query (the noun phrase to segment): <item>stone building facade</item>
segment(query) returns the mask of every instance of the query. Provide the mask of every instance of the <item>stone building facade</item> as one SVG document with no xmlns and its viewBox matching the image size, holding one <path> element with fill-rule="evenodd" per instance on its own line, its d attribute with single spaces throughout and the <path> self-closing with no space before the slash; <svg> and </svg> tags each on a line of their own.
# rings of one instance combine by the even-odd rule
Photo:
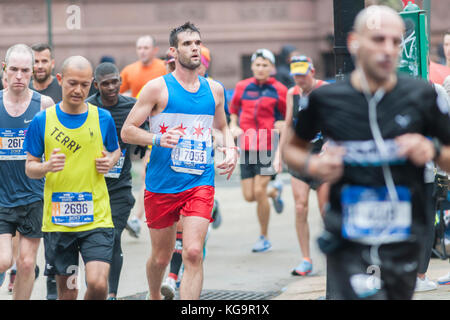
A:
<svg viewBox="0 0 450 320">
<path fill-rule="evenodd" d="M 314 59 L 319 76 L 324 77 L 333 76 L 333 0 L 327 0 L 131 0 L 127 1 L 119 0 L 24 0 L 4 1 L 0 0 L 0 56 L 3 60 L 7 48 L 13 44 L 20 43 L 30 44 L 48 41 L 47 3 L 51 1 L 52 23 L 52 41 L 54 48 L 57 72 L 65 58 L 71 55 L 84 55 L 96 66 L 102 55 L 112 55 L 120 69 L 137 59 L 135 52 L 135 41 L 139 35 L 150 34 L 155 38 L 161 57 L 167 49 L 169 33 L 172 28 L 188 21 L 195 23 L 201 31 L 203 41 L 212 53 L 211 75 L 221 81 L 227 87 L 233 87 L 237 81 L 248 75 L 248 58 L 257 48 L 267 48 L 277 54 L 283 45 L 291 44 Z M 442 41 L 441 33 L 449 27 L 448 22 L 450 7 L 447 0 L 433 0 L 432 15 L 432 44 L 435 45 Z"/>
</svg>

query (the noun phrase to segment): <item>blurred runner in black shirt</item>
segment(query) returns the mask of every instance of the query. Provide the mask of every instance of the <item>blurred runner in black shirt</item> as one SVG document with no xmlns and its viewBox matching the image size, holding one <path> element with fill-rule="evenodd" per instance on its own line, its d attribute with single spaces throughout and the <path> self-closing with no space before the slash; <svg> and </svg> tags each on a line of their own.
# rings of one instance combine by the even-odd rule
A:
<svg viewBox="0 0 450 320">
<path fill-rule="evenodd" d="M 327 255 L 330 275 L 337 280 L 338 299 L 411 299 L 414 291 L 419 257 L 419 244 L 422 240 L 425 226 L 424 164 L 434 159 L 441 168 L 448 171 L 450 167 L 450 122 L 447 107 L 430 85 L 423 81 L 397 76 L 396 70 L 404 26 L 403 21 L 395 11 L 385 6 L 372 6 L 363 10 L 356 18 L 353 32 L 348 37 L 349 50 L 355 58 L 356 69 L 348 80 L 320 88 L 312 92 L 305 108 L 300 111 L 295 133 L 291 130 L 283 155 L 287 164 L 306 174 L 330 182 L 329 208 L 325 215 L 325 233 L 319 240 L 320 247 Z M 320 130 L 330 144 L 321 157 L 308 153 L 309 142 Z"/>
</svg>

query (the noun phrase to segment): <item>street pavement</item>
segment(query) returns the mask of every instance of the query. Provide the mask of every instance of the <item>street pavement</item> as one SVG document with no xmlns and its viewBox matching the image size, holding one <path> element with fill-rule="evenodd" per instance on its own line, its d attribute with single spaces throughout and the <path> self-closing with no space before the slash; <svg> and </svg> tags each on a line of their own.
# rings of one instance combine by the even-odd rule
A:
<svg viewBox="0 0 450 320">
<path fill-rule="evenodd" d="M 316 240 L 322 229 L 323 225 L 319 214 L 315 192 L 311 192 L 309 204 L 310 210 L 309 216 L 312 256 L 314 267 L 313 274 L 307 277 L 292 276 L 291 271 L 300 261 L 301 256 L 294 226 L 294 204 L 290 182 L 290 177 L 286 172 L 280 175 L 284 185 L 283 196 L 285 207 L 283 213 L 278 214 L 271 208 L 269 231 L 269 237 L 273 245 L 272 250 L 264 253 L 252 253 L 251 250 L 259 235 L 259 230 L 256 213 L 256 204 L 245 202 L 241 193 L 238 169 L 228 182 L 221 176 L 216 175 L 216 197 L 219 201 L 222 218 L 222 223 L 219 228 L 210 230 L 207 243 L 207 250 L 204 266 L 204 292 L 220 291 L 266 293 L 270 292 L 275 300 L 316 300 L 325 296 L 325 275 L 326 265 L 324 256 L 317 247 Z M 150 253 L 150 241 L 148 229 L 143 222 L 139 239 L 131 237 L 125 229 L 122 238 L 124 261 L 119 286 L 118 299 L 124 299 L 139 296 L 143 298 L 148 289 L 145 270 L 146 261 Z M 31 299 L 36 300 L 46 299 L 46 277 L 42 276 L 44 265 L 44 250 L 41 244 L 38 254 L 38 264 L 42 272 L 35 283 Z M 450 286 L 440 286 L 437 290 L 414 294 L 414 300 L 450 300 Z M 434 280 L 450 271 L 450 262 L 432 258 L 427 277 Z M 141 162 L 133 162 L 133 191 L 136 197 L 142 182 L 139 176 Z M 81 262 L 78 300 L 83 298 L 85 292 L 84 269 Z M 0 300 L 9 300 L 12 296 L 7 292 L 8 276 L 0 290 Z M 132 213 L 136 211 L 136 205 Z"/>
</svg>

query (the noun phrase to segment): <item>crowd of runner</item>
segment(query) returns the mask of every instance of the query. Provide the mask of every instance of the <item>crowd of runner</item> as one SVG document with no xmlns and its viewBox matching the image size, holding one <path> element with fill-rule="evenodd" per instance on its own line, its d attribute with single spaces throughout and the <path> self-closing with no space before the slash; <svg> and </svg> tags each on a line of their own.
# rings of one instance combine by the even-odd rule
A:
<svg viewBox="0 0 450 320">
<path fill-rule="evenodd" d="M 47 299 L 78 299 L 78 287 L 71 282 L 81 254 L 85 266 L 86 299 L 117 299 L 123 260 L 121 237 L 124 229 L 139 238 L 143 215 L 150 233 L 151 253 L 146 264 L 148 299 L 174 299 L 177 289 L 181 299 L 199 299 L 202 290 L 206 240 L 210 229 L 219 227 L 221 218 L 214 182 L 216 172 L 229 179 L 239 163 L 243 200 L 256 203 L 256 215 L 260 230 L 251 251 L 257 254 L 272 249 L 269 231 L 271 204 L 278 215 L 284 211 L 283 184 L 276 175 L 288 169 L 295 206 L 295 227 L 301 252 L 299 265 L 292 268 L 293 276 L 308 276 L 313 271 L 308 220 L 309 191 L 315 189 L 325 227 L 318 243 L 327 260 L 329 274 L 336 282 L 338 299 L 411 299 L 415 291 L 430 290 L 437 286 L 426 277 L 434 236 L 435 213 L 434 172 L 450 171 L 450 136 L 449 99 L 444 87 L 397 73 L 397 63 L 405 25 L 397 12 L 385 6 L 373 6 L 360 11 L 348 39 L 348 47 L 355 63 L 355 69 L 344 82 L 330 83 L 317 79 L 313 59 L 293 49 L 288 53 L 290 84 L 281 82 L 284 77 L 275 77 L 276 66 L 275 55 L 268 49 L 257 49 L 251 57 L 252 77 L 237 82 L 229 102 L 224 85 L 208 76 L 211 54 L 202 42 L 200 30 L 190 21 L 170 31 L 168 51 L 163 59 L 156 58 L 157 49 L 151 36 L 140 37 L 135 44 L 139 60 L 120 71 L 112 59 L 108 57 L 94 69 L 84 56 L 72 56 L 65 59 L 59 72 L 53 77 L 54 63 L 52 48 L 45 44 L 15 44 L 7 50 L 3 65 L 3 88 L 0 92 L 0 224 L 0 287 L 9 278 L 8 289 L 15 299 L 30 299 L 35 279 L 40 273 L 35 259 L 42 239 L 45 251 L 44 274 L 47 278 Z M 145 183 L 136 200 L 132 194 L 132 154 L 140 155 L 145 167 L 139 178 Z M 381 270 L 375 285 L 366 270 L 372 265 Z M 450 273 L 437 280 L 441 285 L 450 284 Z M 375 15 L 380 25 L 374 28 L 369 22 Z M 426 168 L 431 168 L 431 181 L 424 179 Z M 223 160 L 215 164 L 215 153 L 223 153 Z M 136 216 L 129 215 L 136 204 Z"/>
</svg>

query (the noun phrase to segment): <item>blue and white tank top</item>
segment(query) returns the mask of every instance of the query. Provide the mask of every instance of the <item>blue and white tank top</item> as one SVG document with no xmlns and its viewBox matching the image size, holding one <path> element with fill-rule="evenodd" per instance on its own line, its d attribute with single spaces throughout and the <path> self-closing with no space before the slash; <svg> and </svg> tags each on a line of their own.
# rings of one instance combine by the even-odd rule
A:
<svg viewBox="0 0 450 320">
<path fill-rule="evenodd" d="M 149 118 L 150 132 L 161 135 L 170 129 L 178 129 L 183 135 L 175 149 L 153 146 L 152 149 L 146 177 L 146 189 L 151 192 L 160 193 L 178 193 L 199 186 L 209 185 L 214 187 L 214 166 L 212 154 L 212 129 L 215 110 L 215 101 L 208 81 L 203 77 L 199 76 L 200 86 L 197 92 L 193 93 L 184 89 L 171 73 L 163 76 L 168 90 L 168 104 L 160 114 Z"/>
<path fill-rule="evenodd" d="M 6 110 L 3 100 L 3 91 L 0 91 L 0 174 L 2 182 L 0 184 L 0 206 L 5 207 L 15 207 L 32 203 L 43 199 L 43 179 L 36 180 L 28 178 L 25 173 L 25 167 L 26 153 L 23 149 L 23 143 L 29 124 L 32 120 L 35 114 L 39 112 L 41 108 L 41 94 L 34 91 L 30 104 L 24 113 L 17 117 L 12 117 Z"/>
</svg>

